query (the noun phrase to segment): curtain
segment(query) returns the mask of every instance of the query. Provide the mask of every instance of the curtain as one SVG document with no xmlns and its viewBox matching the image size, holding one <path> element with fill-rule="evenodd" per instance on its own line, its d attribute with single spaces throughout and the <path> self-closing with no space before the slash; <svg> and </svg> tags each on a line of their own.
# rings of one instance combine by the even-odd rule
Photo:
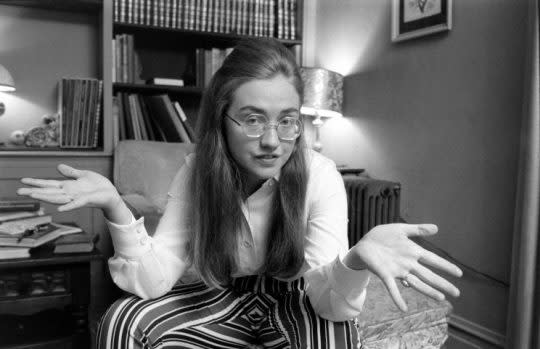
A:
<svg viewBox="0 0 540 349">
<path fill-rule="evenodd" d="M 526 67 L 526 82 L 524 108 L 522 123 L 518 185 L 517 192 L 512 254 L 512 262 L 510 296 L 507 321 L 506 349 L 525 349 L 540 348 L 540 263 L 539 248 L 540 170 L 540 99 L 539 76 L 539 49 L 538 0 L 529 0 L 528 49 Z"/>
</svg>

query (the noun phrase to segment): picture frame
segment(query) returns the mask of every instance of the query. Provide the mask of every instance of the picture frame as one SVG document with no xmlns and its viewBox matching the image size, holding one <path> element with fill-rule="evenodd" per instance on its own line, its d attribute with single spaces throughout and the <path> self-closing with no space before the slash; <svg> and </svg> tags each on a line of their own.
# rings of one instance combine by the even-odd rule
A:
<svg viewBox="0 0 540 349">
<path fill-rule="evenodd" d="M 452 30 L 452 0 L 393 0 L 392 7 L 392 41 L 395 42 L 406 40 L 439 32 Z"/>
</svg>

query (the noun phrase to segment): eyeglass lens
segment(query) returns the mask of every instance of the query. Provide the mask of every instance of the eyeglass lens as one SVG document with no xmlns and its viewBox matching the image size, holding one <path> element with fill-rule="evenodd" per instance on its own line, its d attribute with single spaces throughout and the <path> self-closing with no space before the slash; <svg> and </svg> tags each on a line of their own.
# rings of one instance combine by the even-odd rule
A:
<svg viewBox="0 0 540 349">
<path fill-rule="evenodd" d="M 275 127 L 279 138 L 285 140 L 294 140 L 300 135 L 301 129 L 301 123 L 298 119 L 291 117 L 287 117 L 280 119 L 278 123 L 270 123 L 268 119 L 263 115 L 256 114 L 252 114 L 244 119 L 243 126 L 246 135 L 250 137 L 261 137 L 269 127 Z"/>
</svg>

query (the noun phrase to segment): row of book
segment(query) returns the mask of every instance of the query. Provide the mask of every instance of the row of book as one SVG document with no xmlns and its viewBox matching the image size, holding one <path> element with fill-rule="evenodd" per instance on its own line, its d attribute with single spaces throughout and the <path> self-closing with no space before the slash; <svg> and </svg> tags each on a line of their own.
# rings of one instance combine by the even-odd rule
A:
<svg viewBox="0 0 540 349">
<path fill-rule="evenodd" d="M 224 60 L 229 53 L 232 52 L 233 48 L 219 49 L 221 48 L 213 48 L 209 49 L 198 48 L 196 51 L 196 70 L 195 74 L 196 80 L 196 85 L 202 87 L 206 87 L 212 77 L 215 73 L 222 65 Z"/>
<path fill-rule="evenodd" d="M 133 35 L 129 34 L 117 34 L 112 42 L 112 81 L 122 83 L 141 83 L 143 82 L 140 76 L 141 69 L 141 65 L 138 54 L 135 50 L 135 40 Z"/>
<path fill-rule="evenodd" d="M 91 78 L 71 78 L 65 77 L 60 80 L 59 85 L 58 97 L 59 131 L 60 147 L 65 148 L 96 148 L 99 142 L 102 96 L 103 85 L 102 80 Z"/>
<path fill-rule="evenodd" d="M 298 9 L 298 0 L 115 0 L 113 10 L 115 22 L 200 31 L 223 33 L 232 33 L 244 35 L 275 37 L 282 39 L 297 39 L 296 21 Z"/>
<path fill-rule="evenodd" d="M 133 35 L 129 34 L 117 34 L 113 40 L 113 65 L 112 70 L 113 82 L 128 83 L 136 83 L 159 84 L 178 86 L 185 86 L 182 78 L 173 78 L 157 77 L 149 79 L 145 81 L 140 77 L 141 67 L 139 57 L 135 49 L 135 39 Z M 195 49 L 195 85 L 201 87 L 205 87 L 213 75 L 222 64 L 224 59 L 234 48 L 210 48 L 208 49 L 200 48 Z"/>
<path fill-rule="evenodd" d="M 76 226 L 53 222 L 51 215 L 46 215 L 39 201 L 29 199 L 13 198 L 0 198 L 0 259 L 26 258 L 31 256 L 31 251 L 44 245 L 52 245 L 53 253 L 74 253 L 89 252 L 94 249 L 97 238 L 96 234 L 86 232 Z"/>
<path fill-rule="evenodd" d="M 115 144 L 120 140 L 126 139 L 192 143 L 195 141 L 195 134 L 193 128 L 189 122 L 183 109 L 178 101 L 173 102 L 167 94 L 151 95 L 144 95 L 133 93 L 118 92 L 113 98 L 113 124 L 114 128 L 113 133 L 118 138 L 114 140 Z"/>
</svg>

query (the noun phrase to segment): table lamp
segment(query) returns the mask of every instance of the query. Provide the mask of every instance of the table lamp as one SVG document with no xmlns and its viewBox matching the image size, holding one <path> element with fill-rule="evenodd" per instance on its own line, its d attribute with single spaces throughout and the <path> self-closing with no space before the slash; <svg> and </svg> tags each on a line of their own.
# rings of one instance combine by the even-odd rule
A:
<svg viewBox="0 0 540 349">
<path fill-rule="evenodd" d="M 319 152 L 322 150 L 322 144 L 320 140 L 320 128 L 323 123 L 322 118 L 341 117 L 342 113 L 343 89 L 343 75 L 323 68 L 303 67 L 300 70 L 304 85 L 304 96 L 301 111 L 302 114 L 314 117 L 312 122 L 315 127 L 316 137 L 313 145 L 313 149 Z"/>
<path fill-rule="evenodd" d="M 15 86 L 13 78 L 9 72 L 4 66 L 0 64 L 0 92 L 10 92 L 15 91 Z M 0 101 L 0 117 L 5 111 L 5 107 L 4 103 Z"/>
</svg>

